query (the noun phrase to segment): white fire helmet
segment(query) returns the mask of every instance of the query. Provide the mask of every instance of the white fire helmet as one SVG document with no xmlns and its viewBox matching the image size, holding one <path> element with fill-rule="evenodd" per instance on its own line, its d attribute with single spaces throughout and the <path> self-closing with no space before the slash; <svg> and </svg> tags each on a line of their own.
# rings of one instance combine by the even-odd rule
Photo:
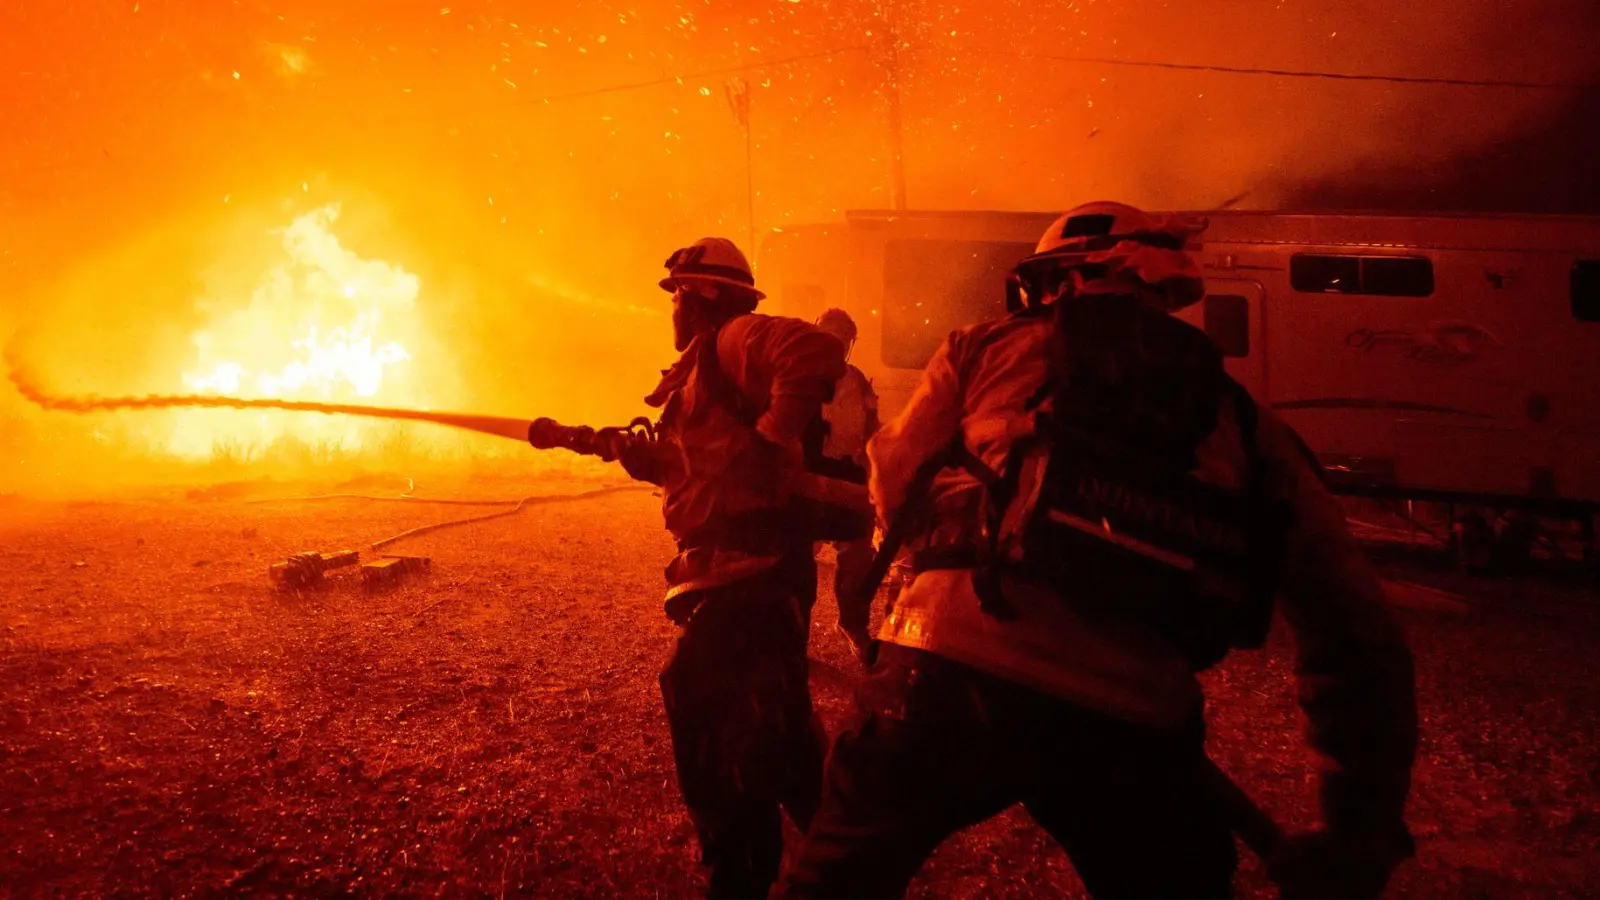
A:
<svg viewBox="0 0 1600 900">
<path fill-rule="evenodd" d="M 674 252 L 664 264 L 670 273 L 658 283 L 661 288 L 669 292 L 677 291 L 680 282 L 697 281 L 731 285 L 752 293 L 757 301 L 766 296 L 755 288 L 755 280 L 748 260 L 730 239 L 709 236 Z"/>
<path fill-rule="evenodd" d="M 1187 250 L 1195 247 L 1194 237 L 1206 228 L 1206 221 L 1170 214 L 1150 214 L 1126 204 L 1098 200 L 1076 207 L 1053 222 L 1038 242 L 1035 253 L 1017 264 L 1008 283 L 1008 306 L 1014 309 L 1044 304 L 1066 294 L 1125 293 L 1141 285 L 1158 288 L 1163 309 L 1172 313 L 1200 300 L 1204 292 L 1202 271 Z"/>
<path fill-rule="evenodd" d="M 845 310 L 837 308 L 826 309 L 813 323 L 821 330 L 837 338 L 849 349 L 858 337 L 858 329 L 852 318 Z"/>
</svg>

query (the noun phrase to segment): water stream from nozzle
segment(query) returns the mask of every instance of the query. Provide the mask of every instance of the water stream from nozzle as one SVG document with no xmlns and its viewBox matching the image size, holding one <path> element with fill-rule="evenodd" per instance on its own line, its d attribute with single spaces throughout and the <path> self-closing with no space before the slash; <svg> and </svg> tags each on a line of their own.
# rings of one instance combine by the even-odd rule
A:
<svg viewBox="0 0 1600 900">
<path fill-rule="evenodd" d="M 126 409 L 195 408 L 273 409 L 359 416 L 396 420 L 423 421 L 527 442 L 532 420 L 498 416 L 418 410 L 378 406 L 260 398 L 240 398 L 203 394 L 158 394 L 131 396 L 57 395 L 42 387 L 20 364 L 14 344 L 8 345 L 4 354 L 10 381 L 24 398 L 45 410 L 80 413 Z"/>
</svg>

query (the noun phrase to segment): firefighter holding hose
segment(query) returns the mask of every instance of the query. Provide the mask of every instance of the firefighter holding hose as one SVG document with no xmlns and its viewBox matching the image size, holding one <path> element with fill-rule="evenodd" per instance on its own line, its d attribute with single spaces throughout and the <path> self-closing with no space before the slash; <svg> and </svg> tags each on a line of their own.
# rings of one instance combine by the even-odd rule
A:
<svg viewBox="0 0 1600 900">
<path fill-rule="evenodd" d="M 930 853 L 950 835 L 1019 803 L 1065 848 L 1091 895 L 1122 898 L 1228 898 L 1236 862 L 1231 816 L 1204 752 L 1203 696 L 1195 674 L 1237 648 L 1261 644 L 1276 601 L 1297 642 L 1297 678 L 1311 746 L 1328 762 L 1320 782 L 1325 829 L 1286 840 L 1268 864 L 1285 897 L 1375 897 L 1412 845 L 1402 814 L 1417 740 L 1412 661 L 1402 634 L 1384 605 L 1379 582 L 1349 538 L 1342 515 L 1294 433 L 1228 377 L 1206 334 L 1169 315 L 1203 296 L 1200 268 L 1184 250 L 1196 225 L 1117 204 L 1095 202 L 1059 218 L 1012 275 L 1009 317 L 955 331 L 932 359 L 905 410 L 870 441 L 872 499 L 891 532 L 908 515 L 915 574 L 881 630 L 882 653 L 830 755 L 822 806 L 784 880 L 788 897 L 898 897 Z"/>
<path fill-rule="evenodd" d="M 730 240 L 708 237 L 671 255 L 661 287 L 672 293 L 675 345 L 681 355 L 645 402 L 662 410 L 655 440 L 625 443 L 619 459 L 633 477 L 661 485 L 665 522 L 680 550 L 667 569 L 667 613 L 682 629 L 661 681 L 681 790 L 696 827 L 712 897 L 765 897 L 778 872 L 782 853 L 781 808 L 802 830 L 808 826 L 819 799 L 825 738 L 809 698 L 807 648 L 809 612 L 817 584 L 812 542 L 819 538 L 816 518 L 800 512 L 787 477 L 805 468 L 800 439 L 845 372 L 845 346 L 808 322 L 755 313 L 762 297 L 745 257 Z"/>
</svg>

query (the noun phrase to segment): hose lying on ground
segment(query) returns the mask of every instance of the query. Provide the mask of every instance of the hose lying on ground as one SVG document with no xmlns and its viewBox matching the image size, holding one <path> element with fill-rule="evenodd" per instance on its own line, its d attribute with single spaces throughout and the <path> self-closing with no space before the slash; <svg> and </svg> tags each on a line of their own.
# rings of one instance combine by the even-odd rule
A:
<svg viewBox="0 0 1600 900">
<path fill-rule="evenodd" d="M 416 497 L 406 494 L 395 496 L 385 496 L 345 493 L 335 494 L 312 495 L 270 498 L 260 498 L 240 501 L 249 505 L 294 502 L 311 502 L 341 500 L 358 500 L 372 502 L 395 502 L 417 504 L 466 506 L 514 506 L 530 498 L 511 499 L 472 500 Z"/>
<path fill-rule="evenodd" d="M 485 501 L 417 498 L 407 496 L 389 497 L 349 494 L 260 499 L 246 502 L 254 504 L 289 502 L 305 502 L 341 499 L 355 499 L 367 501 L 449 505 L 509 506 L 513 508 L 487 514 L 425 525 L 410 529 L 399 534 L 370 543 L 369 550 L 376 550 L 402 540 L 445 529 L 515 515 L 532 505 L 585 500 L 613 493 L 655 489 L 651 484 L 625 484 L 611 486 L 578 493 L 535 495 L 516 500 L 489 500 Z"/>
</svg>

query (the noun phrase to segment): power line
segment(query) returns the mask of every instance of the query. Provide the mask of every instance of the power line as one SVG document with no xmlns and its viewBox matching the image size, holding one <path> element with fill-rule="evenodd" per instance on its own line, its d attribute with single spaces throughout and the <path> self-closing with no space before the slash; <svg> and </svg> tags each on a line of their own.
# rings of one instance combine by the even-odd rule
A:
<svg viewBox="0 0 1600 900">
<path fill-rule="evenodd" d="M 754 63 L 720 68 L 684 75 L 664 76 L 659 78 L 592 89 L 569 92 L 506 105 L 522 105 L 526 103 L 547 103 L 596 96 L 645 88 L 671 83 L 680 83 L 783 66 L 856 52 L 870 50 L 867 46 L 857 45 L 831 50 L 799 55 Z"/>
<path fill-rule="evenodd" d="M 452 111 L 471 112 L 487 112 L 533 105 L 545 105 L 568 100 L 589 98 L 671 84 L 684 84 L 688 82 L 785 66 L 872 49 L 864 45 L 855 45 L 835 49 L 683 74 L 661 76 L 656 78 L 547 95 L 539 97 L 482 104 L 464 109 L 458 107 Z M 397 113 L 380 118 L 384 121 L 421 117 L 429 112 Z"/>
<path fill-rule="evenodd" d="M 1581 91 L 1597 88 L 1600 84 L 1408 76 L 1181 63 L 1155 60 L 1135 60 L 1091 56 L 976 50 L 983 55 L 1010 58 L 1120 67 L 1343 81 L 1555 91 Z M 495 102 L 451 110 L 456 113 L 477 113 L 581 99 L 785 66 L 873 49 L 865 44 L 762 61 L 554 94 L 533 98 Z M 374 117 L 367 122 L 384 122 L 438 116 L 439 112 L 418 110 Z M 0 172 L 12 174 L 59 168 L 62 164 L 49 163 L 29 166 L 0 166 Z"/>
<path fill-rule="evenodd" d="M 1103 57 L 1022 53 L 1011 51 L 978 51 L 984 54 L 1014 58 L 1139 68 L 1149 68 L 1184 71 L 1198 71 L 1246 75 L 1259 75 L 1313 79 L 1431 85 L 1563 91 L 1579 91 L 1600 87 L 1595 83 L 1572 83 L 1469 79 L 1417 76 L 1408 76 L 1246 67 L 1205 64 L 1191 64 L 1149 60 L 1132 60 Z"/>
</svg>

